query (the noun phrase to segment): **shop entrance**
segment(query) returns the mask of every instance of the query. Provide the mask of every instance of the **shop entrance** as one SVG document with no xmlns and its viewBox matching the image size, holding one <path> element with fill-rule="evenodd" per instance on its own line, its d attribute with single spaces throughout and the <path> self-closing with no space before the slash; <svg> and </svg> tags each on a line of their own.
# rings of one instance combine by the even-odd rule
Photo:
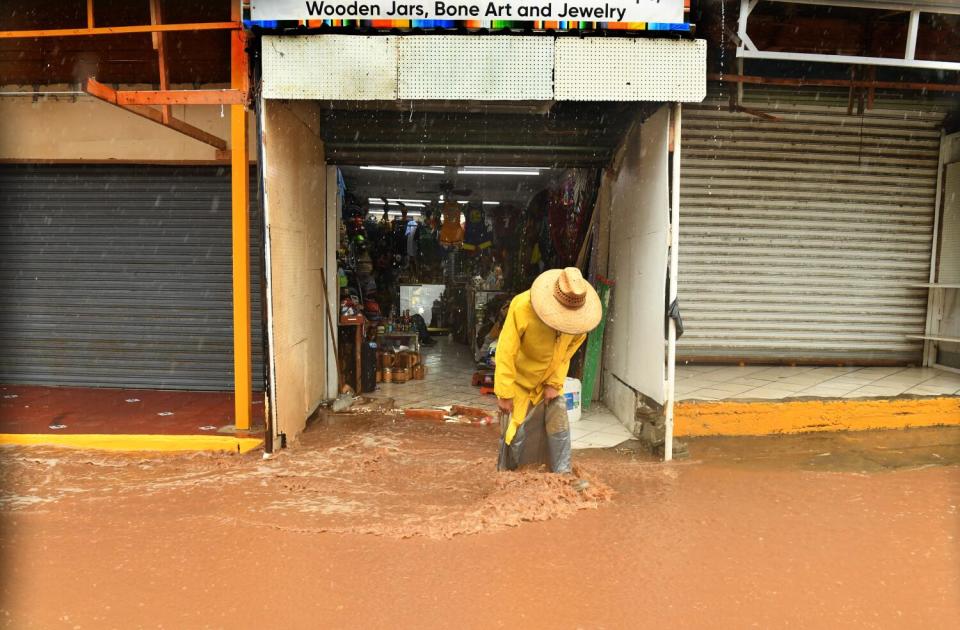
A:
<svg viewBox="0 0 960 630">
<path fill-rule="evenodd" d="M 663 404 L 665 371 L 664 311 L 669 215 L 669 107 L 656 103 L 558 103 L 424 102 L 370 103 L 265 99 L 260 106 L 266 235 L 269 374 L 275 437 L 296 435 L 319 405 L 348 386 L 355 392 L 392 401 L 398 408 L 470 406 L 494 412 L 493 361 L 498 333 L 509 301 L 545 269 L 576 265 L 591 280 L 617 273 L 625 293 L 610 302 L 606 343 L 596 346 L 613 372 L 609 396 L 598 387 L 589 393 L 597 400 L 626 401 L 616 386 Z M 584 348 L 571 364 L 570 376 L 579 380 L 592 368 L 599 383 L 601 363 L 588 367 Z M 632 422 L 635 402 L 624 402 L 622 414 Z"/>
<path fill-rule="evenodd" d="M 493 413 L 493 367 L 498 336 L 511 298 L 526 289 L 542 270 L 559 267 L 590 267 L 589 230 L 599 184 L 599 167 L 494 166 L 483 164 L 404 166 L 374 164 L 336 167 L 342 195 L 338 229 L 338 284 L 340 288 L 340 362 L 345 381 L 357 391 L 391 399 L 399 408 L 471 406 Z M 353 325 L 343 323 L 364 316 L 366 340 L 377 345 L 362 347 L 358 374 Z M 574 366 L 573 375 L 581 375 L 582 360 Z"/>
</svg>

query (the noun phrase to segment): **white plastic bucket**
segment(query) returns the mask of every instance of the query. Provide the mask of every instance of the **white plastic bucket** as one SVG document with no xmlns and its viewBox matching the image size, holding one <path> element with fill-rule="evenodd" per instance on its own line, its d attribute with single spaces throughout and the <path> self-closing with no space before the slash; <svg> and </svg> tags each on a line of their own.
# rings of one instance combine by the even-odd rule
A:
<svg viewBox="0 0 960 630">
<path fill-rule="evenodd" d="M 581 383 L 579 379 L 571 378 L 566 378 L 564 383 L 563 394 L 565 399 L 568 416 L 570 422 L 576 422 L 580 420 L 581 416 Z"/>
</svg>

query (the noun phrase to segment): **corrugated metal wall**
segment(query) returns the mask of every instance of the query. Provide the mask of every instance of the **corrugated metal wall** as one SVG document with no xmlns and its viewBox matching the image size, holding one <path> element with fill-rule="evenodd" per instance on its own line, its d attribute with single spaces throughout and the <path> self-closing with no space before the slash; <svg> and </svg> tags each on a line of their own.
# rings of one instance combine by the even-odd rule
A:
<svg viewBox="0 0 960 630">
<path fill-rule="evenodd" d="M 30 166 L 0 166 L 0 317 L 0 381 L 8 383 L 199 390 L 232 390 L 231 198 L 229 169 L 212 167 L 83 166 Z M 262 390 L 260 221 L 255 178 L 251 178 L 251 263 L 254 387 Z"/>
<path fill-rule="evenodd" d="M 686 329 L 677 349 L 680 360 L 720 358 L 766 361 L 920 362 L 923 343 L 906 339 L 905 334 L 924 334 L 927 291 L 915 286 L 928 280 L 941 119 L 944 113 L 936 107 L 878 100 L 875 109 L 862 116 L 847 116 L 845 104 L 828 104 L 807 92 L 806 100 L 769 92 L 755 96 L 750 105 L 782 118 L 779 123 L 728 110 L 726 101 L 718 99 L 684 108 L 681 175 L 680 298 Z"/>
</svg>

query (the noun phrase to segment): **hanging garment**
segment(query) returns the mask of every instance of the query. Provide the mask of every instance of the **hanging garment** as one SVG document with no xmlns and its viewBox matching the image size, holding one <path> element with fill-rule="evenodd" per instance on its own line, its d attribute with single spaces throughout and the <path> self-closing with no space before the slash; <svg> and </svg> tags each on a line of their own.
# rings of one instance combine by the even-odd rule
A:
<svg viewBox="0 0 960 630">
<path fill-rule="evenodd" d="M 417 247 L 417 235 L 420 225 L 415 219 L 410 219 L 407 223 L 405 232 L 406 244 L 406 255 L 411 258 L 416 258 L 418 252 Z"/>
<path fill-rule="evenodd" d="M 368 251 L 364 248 L 356 257 L 356 269 L 359 274 L 364 275 L 370 275 L 373 271 L 373 261 Z"/>
<path fill-rule="evenodd" d="M 468 251 L 472 251 L 488 249 L 492 246 L 492 240 L 490 232 L 487 226 L 482 206 L 475 205 L 471 204 L 467 212 L 467 220 L 463 248 Z"/>
<path fill-rule="evenodd" d="M 460 205 L 454 201 L 450 200 L 445 202 L 442 210 L 443 218 L 443 222 L 440 232 L 440 244 L 447 246 L 453 246 L 460 245 L 464 240 L 465 233 L 461 221 L 461 214 Z"/>
<path fill-rule="evenodd" d="M 498 248 L 512 248 L 515 244 L 517 238 L 519 210 L 511 205 L 506 204 L 496 207 L 493 213 L 493 228 L 495 243 Z"/>
<path fill-rule="evenodd" d="M 438 231 L 427 224 L 423 224 L 419 229 L 417 235 L 418 242 L 417 246 L 419 259 L 426 263 L 431 264 L 441 260 L 442 254 L 438 240 Z"/>
<path fill-rule="evenodd" d="M 561 394 L 571 358 L 586 338 L 586 334 L 574 335 L 559 332 L 543 323 L 533 309 L 529 291 L 524 291 L 512 300 L 499 338 L 496 356 L 495 393 L 498 398 L 513 400 L 513 414 L 504 433 L 504 442 L 509 446 L 518 429 L 528 416 L 528 410 L 542 401 L 545 387 L 550 385 Z"/>
</svg>

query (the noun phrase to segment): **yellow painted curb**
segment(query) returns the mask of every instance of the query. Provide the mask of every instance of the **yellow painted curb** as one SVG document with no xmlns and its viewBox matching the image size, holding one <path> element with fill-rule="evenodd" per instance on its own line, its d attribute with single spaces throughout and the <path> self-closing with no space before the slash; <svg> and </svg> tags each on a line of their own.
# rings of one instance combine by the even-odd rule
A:
<svg viewBox="0 0 960 630">
<path fill-rule="evenodd" d="M 118 451 L 220 451 L 246 453 L 262 445 L 262 440 L 257 438 L 240 438 L 228 436 L 194 435 L 175 435 L 97 434 L 0 434 L 0 445 L 41 445 L 73 448 Z"/>
<path fill-rule="evenodd" d="M 678 436 L 741 436 L 830 431 L 847 431 L 952 425 L 960 427 L 960 396 L 916 399 L 847 399 L 745 402 L 738 401 L 684 402 L 676 404 L 674 434 Z"/>
</svg>

